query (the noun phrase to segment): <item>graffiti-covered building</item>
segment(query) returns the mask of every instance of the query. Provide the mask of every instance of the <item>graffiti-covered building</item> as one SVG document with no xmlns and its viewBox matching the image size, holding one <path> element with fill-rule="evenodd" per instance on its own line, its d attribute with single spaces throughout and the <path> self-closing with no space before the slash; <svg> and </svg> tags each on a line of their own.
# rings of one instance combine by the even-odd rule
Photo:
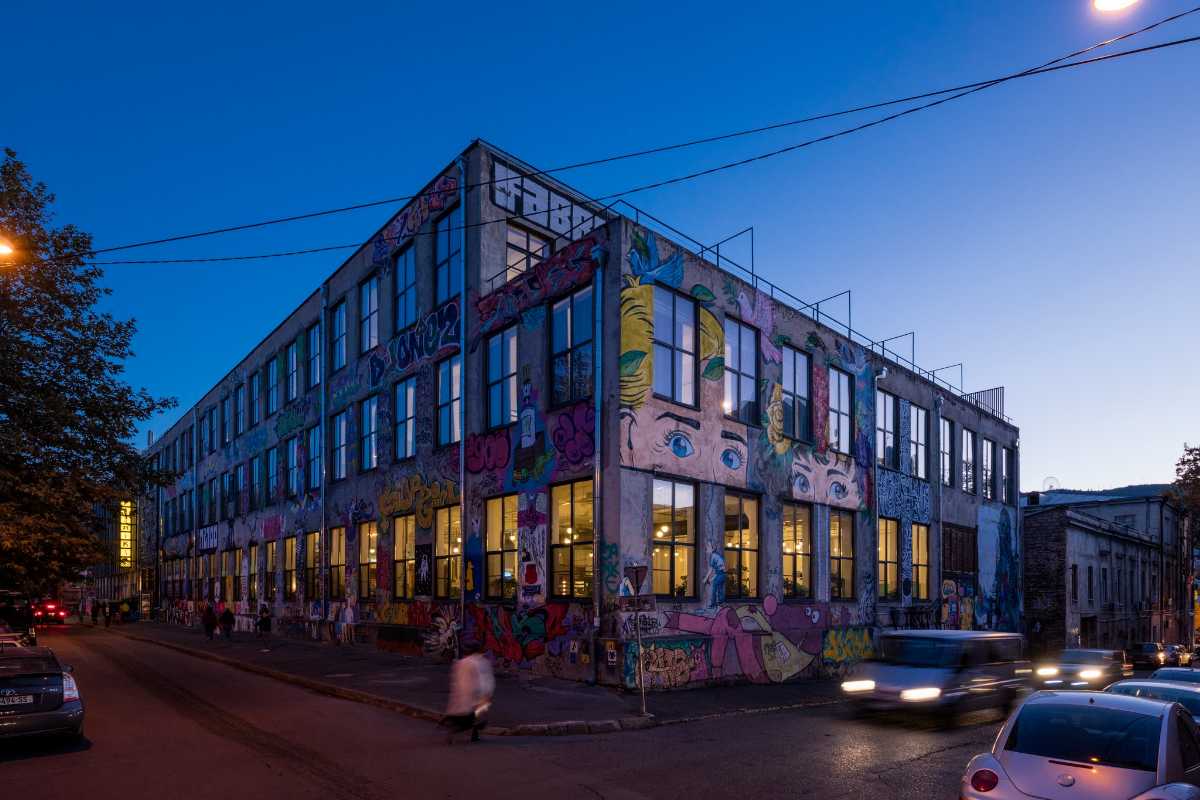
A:
<svg viewBox="0 0 1200 800">
<path fill-rule="evenodd" d="M 640 660 L 654 687 L 671 688 L 725 680 L 782 681 L 839 669 L 869 653 L 878 629 L 901 626 L 1019 629 L 1021 622 L 1017 430 L 1003 415 L 1001 390 L 965 396 L 765 281 L 681 243 L 682 235 L 635 210 L 624 216 L 593 202 L 491 146 L 477 141 L 372 237 L 147 452 L 182 477 L 151 499 L 158 527 L 162 602 L 186 622 L 199 602 L 232 604 L 246 624 L 265 605 L 281 634 L 328 638 L 440 656 L 477 643 L 504 668 L 628 685 Z M 636 591 L 656 598 L 637 618 L 622 597 Z M 632 586 L 626 568 L 647 566 L 643 586 Z"/>
</svg>

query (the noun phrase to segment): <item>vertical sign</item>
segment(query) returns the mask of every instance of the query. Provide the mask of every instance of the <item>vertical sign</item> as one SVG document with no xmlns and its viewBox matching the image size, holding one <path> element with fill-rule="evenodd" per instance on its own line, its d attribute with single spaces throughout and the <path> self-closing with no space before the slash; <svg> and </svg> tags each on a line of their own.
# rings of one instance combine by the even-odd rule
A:
<svg viewBox="0 0 1200 800">
<path fill-rule="evenodd" d="M 133 530 L 133 501 L 121 501 L 119 505 L 118 522 L 118 567 L 122 569 L 132 568 Z"/>
</svg>

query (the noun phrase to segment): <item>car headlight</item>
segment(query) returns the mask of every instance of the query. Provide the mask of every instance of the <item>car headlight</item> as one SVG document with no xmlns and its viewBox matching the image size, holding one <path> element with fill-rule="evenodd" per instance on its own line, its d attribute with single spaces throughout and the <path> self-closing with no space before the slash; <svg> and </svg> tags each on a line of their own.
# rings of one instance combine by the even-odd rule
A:
<svg viewBox="0 0 1200 800">
<path fill-rule="evenodd" d="M 1079 672 L 1079 677 L 1088 680 L 1093 680 L 1098 679 L 1103 675 L 1100 669 L 1084 669 Z"/>
<path fill-rule="evenodd" d="M 1040 677 L 1049 677 L 1056 676 L 1060 673 L 1057 667 L 1041 667 L 1036 670 L 1036 674 Z"/>
<path fill-rule="evenodd" d="M 868 679 L 866 680 L 850 680 L 842 682 L 842 690 L 848 693 L 856 693 L 872 691 L 875 689 L 875 682 Z"/>
<path fill-rule="evenodd" d="M 900 691 L 900 700 L 914 702 L 925 701 L 937 699 L 941 693 L 941 689 L 934 687 L 923 687 Z"/>
</svg>

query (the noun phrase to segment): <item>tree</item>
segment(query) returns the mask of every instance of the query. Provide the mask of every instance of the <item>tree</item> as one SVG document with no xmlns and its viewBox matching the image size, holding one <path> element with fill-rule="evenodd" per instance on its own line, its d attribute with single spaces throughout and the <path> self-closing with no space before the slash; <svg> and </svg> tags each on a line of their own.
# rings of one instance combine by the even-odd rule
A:
<svg viewBox="0 0 1200 800">
<path fill-rule="evenodd" d="M 169 477 L 148 465 L 132 444 L 136 423 L 176 404 L 173 399 L 154 399 L 143 388 L 135 391 L 121 379 L 136 328 L 133 320 L 120 321 L 95 309 L 97 301 L 111 290 L 98 285 L 103 271 L 87 262 L 91 252 L 91 236 L 70 225 L 52 228 L 54 195 L 41 183 L 35 183 L 12 149 L 5 149 L 0 169 L 0 236 L 15 249 L 11 256 L 0 256 L 0 586 L 14 586 L 35 592 L 45 591 L 61 580 L 75 579 L 83 568 L 105 558 L 97 540 L 95 507 L 135 496 L 149 486 L 165 483 Z"/>
<path fill-rule="evenodd" d="M 1176 467 L 1176 479 L 1172 488 L 1175 499 L 1194 520 L 1200 520 L 1200 446 L 1189 447 L 1185 444 L 1183 454 L 1177 462 Z"/>
</svg>

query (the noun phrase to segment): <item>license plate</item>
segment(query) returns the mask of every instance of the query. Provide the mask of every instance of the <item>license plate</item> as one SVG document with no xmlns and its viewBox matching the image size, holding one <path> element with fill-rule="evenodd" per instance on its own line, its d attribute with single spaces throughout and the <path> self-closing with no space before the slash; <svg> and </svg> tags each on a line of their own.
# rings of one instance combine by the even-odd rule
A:
<svg viewBox="0 0 1200 800">
<path fill-rule="evenodd" d="M 0 696 L 0 706 L 7 705 L 32 704 L 34 701 L 33 695 L 16 695 L 14 696 Z"/>
</svg>

